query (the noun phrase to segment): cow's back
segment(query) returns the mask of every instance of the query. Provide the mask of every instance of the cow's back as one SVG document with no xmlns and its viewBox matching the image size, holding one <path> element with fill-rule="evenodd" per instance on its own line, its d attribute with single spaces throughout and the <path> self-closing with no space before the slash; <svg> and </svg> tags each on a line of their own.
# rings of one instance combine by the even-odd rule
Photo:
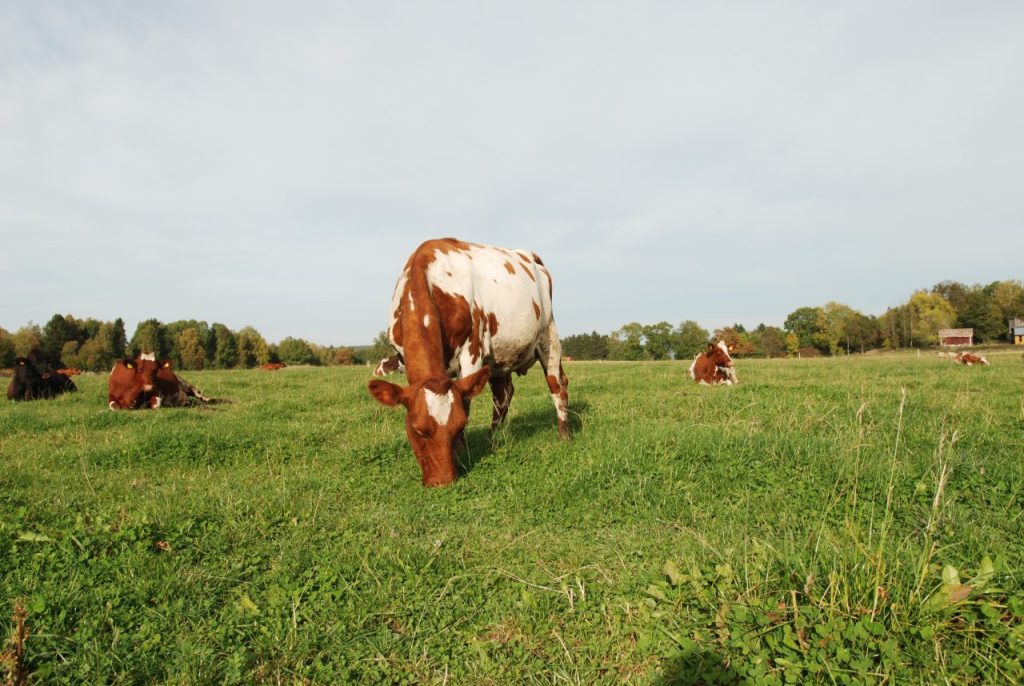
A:
<svg viewBox="0 0 1024 686">
<path fill-rule="evenodd" d="M 397 283 L 392 303 L 392 322 L 388 332 L 392 341 L 408 362 L 405 345 L 413 337 L 408 329 L 415 327 L 422 333 L 429 329 L 431 317 L 438 317 L 439 330 L 430 335 L 440 335 L 444 350 L 444 364 L 451 373 L 479 368 L 484 362 L 501 371 L 526 368 L 535 360 L 536 347 L 552 325 L 551 278 L 540 259 L 531 252 L 459 242 L 452 238 L 425 242 L 411 257 Z"/>
</svg>

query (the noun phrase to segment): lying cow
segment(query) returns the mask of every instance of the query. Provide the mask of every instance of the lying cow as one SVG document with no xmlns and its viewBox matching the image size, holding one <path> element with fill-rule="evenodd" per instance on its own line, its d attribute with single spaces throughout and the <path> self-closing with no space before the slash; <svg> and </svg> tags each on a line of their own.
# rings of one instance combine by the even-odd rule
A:
<svg viewBox="0 0 1024 686">
<path fill-rule="evenodd" d="M 385 376 L 396 372 L 401 373 L 405 373 L 405 366 L 401 355 L 396 355 L 382 359 L 373 372 L 373 376 Z"/>
<path fill-rule="evenodd" d="M 697 355 L 689 368 L 689 376 L 700 384 L 711 385 L 731 385 L 738 384 L 738 380 L 728 346 L 723 340 L 716 343 L 709 343 L 707 350 Z"/>
<path fill-rule="evenodd" d="M 136 409 L 170 407 L 179 407 L 188 405 L 221 403 L 229 401 L 206 397 L 200 391 L 183 379 L 174 374 L 171 361 L 167 360 L 156 361 L 155 354 L 141 354 L 137 359 L 123 359 L 113 366 L 108 382 L 108 405 L 111 410 L 122 409 Z"/>
<path fill-rule="evenodd" d="M 560 438 L 569 439 L 567 378 L 561 366 L 561 346 L 552 312 L 552 285 L 550 273 L 536 254 L 464 242 L 449 238 L 424 242 L 409 258 L 394 288 L 388 337 L 405 362 L 408 385 L 404 387 L 379 378 L 369 382 L 369 391 L 382 405 L 404 407 L 407 438 L 421 467 L 423 486 L 449 485 L 456 477 L 455 453 L 462 443 L 471 399 L 489 383 L 493 397 L 492 431 L 505 419 L 513 393 L 512 372 L 523 374 L 536 362 L 540 362 L 556 412 Z"/>
<path fill-rule="evenodd" d="M 260 366 L 260 369 L 266 371 L 276 371 L 283 368 L 287 366 L 284 362 L 269 362 Z"/>
<path fill-rule="evenodd" d="M 81 370 L 77 368 L 62 368 L 57 370 L 59 373 L 69 377 L 81 374 Z"/>
<path fill-rule="evenodd" d="M 30 359 L 23 357 L 16 358 L 12 379 L 7 388 L 7 399 L 17 401 L 25 401 L 52 398 L 62 393 L 76 391 L 77 388 L 70 378 L 58 372 L 50 370 L 43 371 Z"/>
<path fill-rule="evenodd" d="M 967 366 L 977 365 L 989 365 L 988 361 L 985 357 L 968 352 L 959 352 L 953 359 L 954 361 Z"/>
</svg>

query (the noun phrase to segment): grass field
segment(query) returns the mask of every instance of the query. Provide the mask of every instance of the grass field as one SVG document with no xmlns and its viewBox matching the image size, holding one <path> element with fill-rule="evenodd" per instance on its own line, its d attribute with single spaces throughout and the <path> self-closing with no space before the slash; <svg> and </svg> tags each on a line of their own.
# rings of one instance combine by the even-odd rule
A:
<svg viewBox="0 0 1024 686">
<path fill-rule="evenodd" d="M 558 442 L 553 408 L 539 371 L 519 379 L 508 423 L 491 438 L 489 391 L 474 403 L 462 478 L 450 488 L 426 490 L 405 438 L 401 412 L 379 406 L 366 392 L 367 368 L 185 373 L 208 395 L 233 398 L 232 406 L 133 412 L 108 411 L 105 376 L 78 376 L 79 393 L 52 401 L 0 406 L 0 641 L 10 634 L 16 601 L 28 612 L 24 662 L 36 683 L 594 684 L 601 683 L 1016 683 L 1024 679 L 1024 361 L 1020 353 L 990 354 L 991 368 L 959 367 L 930 355 L 883 355 L 841 359 L 739 361 L 740 387 L 696 388 L 680 363 L 569 363 L 574 441 Z"/>
</svg>

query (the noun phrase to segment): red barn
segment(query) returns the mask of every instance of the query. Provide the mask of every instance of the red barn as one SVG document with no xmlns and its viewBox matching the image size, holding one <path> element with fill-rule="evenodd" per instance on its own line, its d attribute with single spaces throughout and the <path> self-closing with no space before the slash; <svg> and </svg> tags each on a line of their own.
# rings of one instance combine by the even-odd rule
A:
<svg viewBox="0 0 1024 686">
<path fill-rule="evenodd" d="M 973 328 L 963 328 L 961 329 L 941 329 L 938 331 L 939 343 L 942 346 L 973 346 Z"/>
</svg>

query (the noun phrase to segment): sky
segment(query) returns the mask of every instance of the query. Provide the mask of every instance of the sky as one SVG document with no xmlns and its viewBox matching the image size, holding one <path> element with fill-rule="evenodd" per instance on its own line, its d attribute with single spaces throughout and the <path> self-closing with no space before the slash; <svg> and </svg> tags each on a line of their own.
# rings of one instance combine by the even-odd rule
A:
<svg viewBox="0 0 1024 686">
<path fill-rule="evenodd" d="M 393 285 L 408 255 L 425 239 L 445 236 L 537 252 L 554 275 L 554 312 L 560 333 L 611 332 L 626 323 L 695 320 L 708 329 L 734 323 L 779 325 L 798 307 L 836 300 L 874 315 L 945 279 L 979 283 L 1024 277 L 1024 40 L 1024 3 L 1016 2 L 515 2 L 128 2 L 48 3 L 14 0 L 0 3 L 0 326 L 10 330 L 60 314 L 125 321 L 130 335 L 141 319 L 196 319 L 257 328 L 270 342 L 294 335 L 324 345 L 365 345 L 386 327 Z"/>
</svg>

